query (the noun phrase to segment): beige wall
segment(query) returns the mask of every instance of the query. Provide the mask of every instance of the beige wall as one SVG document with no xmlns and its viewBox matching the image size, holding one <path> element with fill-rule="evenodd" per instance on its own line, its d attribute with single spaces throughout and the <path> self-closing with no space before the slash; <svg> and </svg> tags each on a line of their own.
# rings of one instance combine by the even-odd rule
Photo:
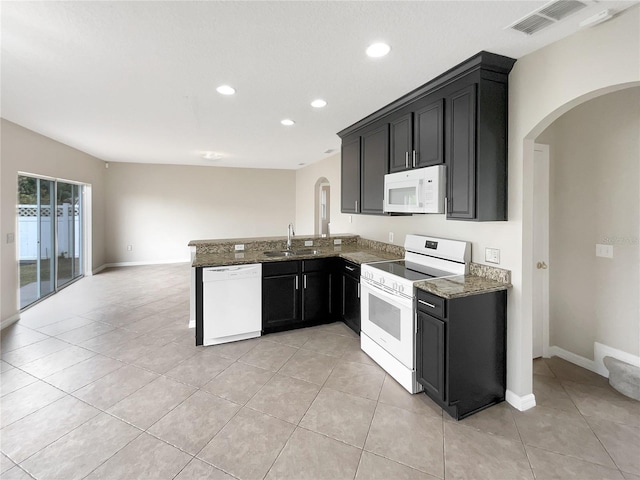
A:
<svg viewBox="0 0 640 480">
<path fill-rule="evenodd" d="M 274 170 L 122 163 L 110 163 L 106 176 L 106 263 L 136 262 L 149 263 L 183 261 L 189 261 L 188 241 L 196 239 L 286 235 L 287 225 L 295 220 L 295 172 L 291 170 Z M 127 245 L 132 245 L 132 251 L 127 251 Z"/>
<path fill-rule="evenodd" d="M 24 172 L 92 184 L 92 234 L 93 238 L 92 263 L 94 268 L 103 264 L 105 260 L 104 227 L 104 162 L 94 157 L 2 119 L 1 130 L 1 222 L 2 229 L 1 244 L 1 284 L 2 300 L 1 309 L 2 321 L 8 320 L 19 312 L 18 296 L 17 253 L 17 240 L 10 244 L 5 243 L 8 232 L 17 235 L 16 215 L 17 201 L 17 180 L 18 172 Z"/>
<path fill-rule="evenodd" d="M 332 216 L 333 231 L 351 232 L 382 241 L 388 240 L 388 231 L 394 231 L 395 243 L 402 244 L 405 233 L 419 233 L 473 241 L 473 261 L 484 263 L 484 247 L 495 247 L 501 250 L 501 266 L 511 270 L 513 287 L 508 294 L 507 361 L 507 398 L 516 404 L 530 405 L 532 389 L 532 232 L 532 164 L 534 139 L 559 116 L 578 104 L 621 86 L 640 82 L 640 68 L 639 7 L 633 7 L 617 18 L 596 27 L 585 30 L 519 59 L 510 75 L 509 110 L 509 222 L 482 223 L 446 221 L 441 214 L 394 218 L 354 215 L 352 224 L 342 215 Z M 313 215 L 313 200 L 306 197 L 318 176 L 326 176 L 339 193 L 339 160 L 333 156 L 297 172 L 298 209 L 296 213 L 298 224 L 303 225 L 306 217 Z"/>
<path fill-rule="evenodd" d="M 595 341 L 636 356 L 640 354 L 640 304 L 638 293 L 640 282 L 640 246 L 638 242 L 640 227 L 640 89 L 636 87 L 602 96 L 578 106 L 555 121 L 537 140 L 550 145 L 550 344 L 589 359 L 593 359 Z M 614 257 L 610 259 L 595 256 L 595 243 L 614 244 Z"/>
</svg>

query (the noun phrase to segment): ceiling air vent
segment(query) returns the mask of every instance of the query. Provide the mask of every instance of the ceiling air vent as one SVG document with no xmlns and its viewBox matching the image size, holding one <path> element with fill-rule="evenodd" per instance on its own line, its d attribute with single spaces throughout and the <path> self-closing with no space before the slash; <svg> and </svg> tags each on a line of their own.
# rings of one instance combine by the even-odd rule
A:
<svg viewBox="0 0 640 480">
<path fill-rule="evenodd" d="M 526 34 L 531 35 L 549 26 L 586 7 L 587 3 L 576 0 L 558 0 L 547 3 L 539 9 L 513 23 L 507 27 Z"/>
</svg>

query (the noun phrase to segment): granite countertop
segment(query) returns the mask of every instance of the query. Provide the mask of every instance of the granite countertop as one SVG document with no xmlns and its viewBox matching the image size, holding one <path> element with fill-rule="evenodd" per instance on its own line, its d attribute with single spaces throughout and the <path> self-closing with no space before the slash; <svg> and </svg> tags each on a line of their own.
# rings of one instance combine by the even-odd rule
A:
<svg viewBox="0 0 640 480">
<path fill-rule="evenodd" d="M 432 279 L 416 283 L 415 287 L 443 298 L 449 299 L 479 294 L 487 293 L 504 290 L 511 288 L 511 284 L 489 278 L 482 276 L 468 274 L 446 277 Z"/>
<path fill-rule="evenodd" d="M 374 262 L 378 261 L 402 259 L 402 257 L 395 254 L 372 249 L 368 249 L 357 245 L 351 245 L 347 246 L 323 247 L 304 247 L 307 248 L 312 248 L 320 252 L 316 254 L 304 255 L 298 255 L 286 257 L 269 257 L 265 255 L 263 251 L 248 251 L 232 253 L 197 253 L 192 264 L 193 267 L 209 267 L 246 264 L 284 261 L 295 260 L 305 260 L 317 258 L 340 257 L 358 264 Z"/>
</svg>

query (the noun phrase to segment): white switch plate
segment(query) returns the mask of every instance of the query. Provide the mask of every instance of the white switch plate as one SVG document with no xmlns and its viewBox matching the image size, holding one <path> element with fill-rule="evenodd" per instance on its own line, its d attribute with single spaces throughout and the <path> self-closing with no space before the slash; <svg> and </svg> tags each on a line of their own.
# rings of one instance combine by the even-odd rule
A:
<svg viewBox="0 0 640 480">
<path fill-rule="evenodd" d="M 234 255 L 236 260 L 237 259 L 243 259 L 245 258 L 245 254 L 243 253 L 236 253 Z"/>
<path fill-rule="evenodd" d="M 244 251 L 245 247 L 244 244 L 236 244 L 235 247 L 235 251 Z"/>
<path fill-rule="evenodd" d="M 394 239 L 394 234 L 393 232 L 389 232 L 389 242 L 392 243 L 393 243 Z"/>
<path fill-rule="evenodd" d="M 132 251 L 132 245 L 127 245 L 127 251 Z"/>
<path fill-rule="evenodd" d="M 333 244 L 336 245 L 341 245 L 342 241 L 341 239 L 334 239 Z"/>
<path fill-rule="evenodd" d="M 485 261 L 489 263 L 493 263 L 498 264 L 500 263 L 500 251 L 499 249 L 491 248 L 486 248 L 485 251 Z"/>
<path fill-rule="evenodd" d="M 596 256 L 599 257 L 609 258 L 613 258 L 613 245 L 600 244 L 596 244 Z"/>
<path fill-rule="evenodd" d="M 311 240 L 305 240 L 304 242 L 304 246 L 313 246 L 313 241 Z"/>
</svg>

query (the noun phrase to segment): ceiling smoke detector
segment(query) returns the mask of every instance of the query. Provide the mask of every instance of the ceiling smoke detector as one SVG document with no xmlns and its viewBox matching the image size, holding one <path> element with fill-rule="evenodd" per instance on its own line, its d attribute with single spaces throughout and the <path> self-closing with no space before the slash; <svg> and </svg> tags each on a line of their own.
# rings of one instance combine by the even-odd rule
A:
<svg viewBox="0 0 640 480">
<path fill-rule="evenodd" d="M 206 151 L 208 152 L 203 152 L 202 157 L 203 159 L 208 160 L 218 160 L 222 159 L 222 155 L 218 153 L 210 151 Z"/>
<path fill-rule="evenodd" d="M 515 30 L 526 34 L 527 35 L 532 35 L 547 27 L 552 25 L 584 8 L 588 6 L 585 2 L 577 0 L 555 0 L 546 4 L 539 9 L 509 25 L 505 28 Z"/>
</svg>

